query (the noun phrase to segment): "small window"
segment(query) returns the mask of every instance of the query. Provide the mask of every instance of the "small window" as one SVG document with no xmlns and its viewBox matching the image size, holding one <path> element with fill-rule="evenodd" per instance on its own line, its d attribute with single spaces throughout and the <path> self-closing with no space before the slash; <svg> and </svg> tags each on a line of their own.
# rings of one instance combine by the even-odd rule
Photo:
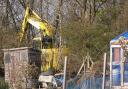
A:
<svg viewBox="0 0 128 89">
<path fill-rule="evenodd" d="M 120 52 L 121 54 L 121 48 L 113 48 L 112 50 L 113 58 L 112 56 L 113 61 L 115 64 L 119 64 L 120 62 L 121 56 Z"/>
</svg>

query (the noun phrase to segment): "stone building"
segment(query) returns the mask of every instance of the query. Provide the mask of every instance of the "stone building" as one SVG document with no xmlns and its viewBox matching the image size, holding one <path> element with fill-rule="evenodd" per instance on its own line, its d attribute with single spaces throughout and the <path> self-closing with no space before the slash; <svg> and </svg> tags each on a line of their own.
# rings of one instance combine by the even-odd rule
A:
<svg viewBox="0 0 128 89">
<path fill-rule="evenodd" d="M 38 50 L 36 50 L 32 48 L 25 47 L 21 47 L 21 48 L 3 49 L 4 53 L 4 57 L 5 73 L 5 80 L 9 85 L 9 86 L 14 88 L 15 89 L 19 89 L 19 87 L 26 89 L 27 88 L 31 88 L 33 83 L 33 77 L 35 80 L 34 74 L 36 74 L 37 79 L 38 77 L 39 72 L 40 74 L 41 58 L 41 52 Z M 32 73 L 33 71 L 33 75 Z"/>
</svg>

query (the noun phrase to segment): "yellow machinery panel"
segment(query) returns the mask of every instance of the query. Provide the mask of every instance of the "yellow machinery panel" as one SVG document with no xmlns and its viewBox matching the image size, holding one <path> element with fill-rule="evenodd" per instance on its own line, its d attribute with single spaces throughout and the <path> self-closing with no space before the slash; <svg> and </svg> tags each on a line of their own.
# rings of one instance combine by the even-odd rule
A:
<svg viewBox="0 0 128 89">
<path fill-rule="evenodd" d="M 59 61 L 59 49 L 57 48 L 53 48 L 51 49 L 42 49 L 42 64 L 41 71 L 46 71 L 50 68 L 52 68 L 56 70 L 58 70 L 60 68 Z M 64 56 L 61 58 L 64 59 L 62 58 L 68 54 L 68 49 L 66 48 L 61 48 L 61 52 L 62 54 L 60 55 Z"/>
</svg>

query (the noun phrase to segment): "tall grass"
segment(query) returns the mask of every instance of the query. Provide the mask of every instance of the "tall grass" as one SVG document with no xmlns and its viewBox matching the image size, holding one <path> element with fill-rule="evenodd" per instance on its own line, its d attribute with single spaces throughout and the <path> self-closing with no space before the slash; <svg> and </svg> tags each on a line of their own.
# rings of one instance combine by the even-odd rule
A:
<svg viewBox="0 0 128 89">
<path fill-rule="evenodd" d="M 3 78 L 0 78 L 0 89 L 9 89 L 9 87 L 7 83 L 5 82 Z"/>
</svg>

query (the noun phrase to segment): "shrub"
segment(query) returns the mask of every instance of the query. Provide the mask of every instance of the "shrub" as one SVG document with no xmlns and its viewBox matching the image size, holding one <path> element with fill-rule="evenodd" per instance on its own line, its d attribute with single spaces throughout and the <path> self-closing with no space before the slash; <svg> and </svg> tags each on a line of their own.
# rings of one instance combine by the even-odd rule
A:
<svg viewBox="0 0 128 89">
<path fill-rule="evenodd" d="M 9 89 L 9 87 L 7 83 L 5 82 L 3 78 L 0 78 L 0 89 Z"/>
</svg>

